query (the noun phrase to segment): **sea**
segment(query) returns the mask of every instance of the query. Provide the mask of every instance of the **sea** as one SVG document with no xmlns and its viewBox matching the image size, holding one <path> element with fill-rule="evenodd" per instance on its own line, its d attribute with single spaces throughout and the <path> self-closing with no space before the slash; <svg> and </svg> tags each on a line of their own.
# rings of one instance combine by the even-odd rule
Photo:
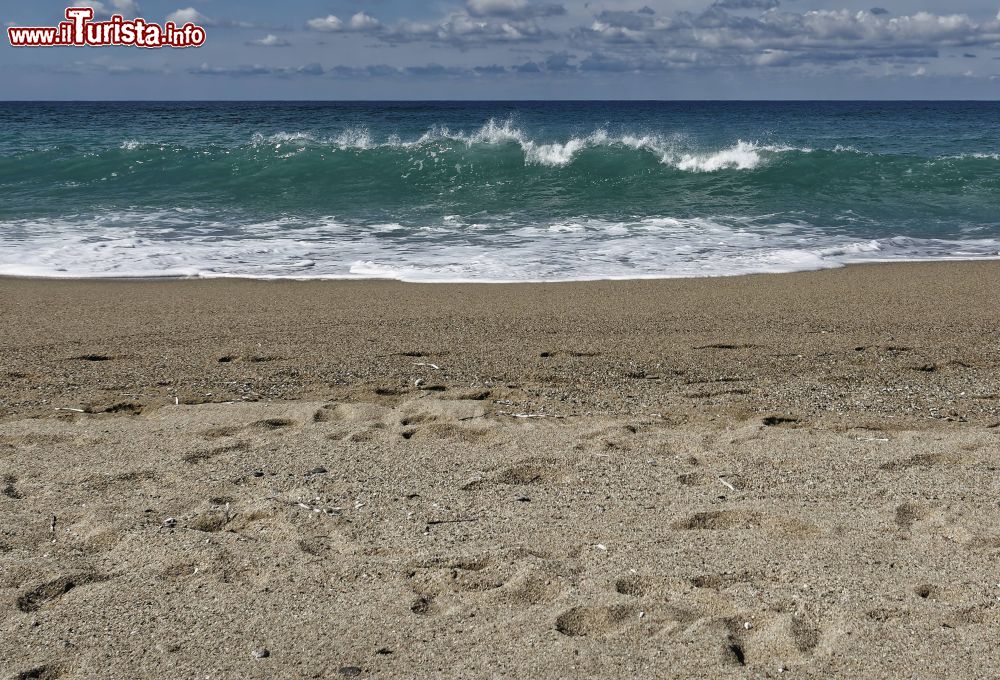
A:
<svg viewBox="0 0 1000 680">
<path fill-rule="evenodd" d="M 47 277 L 209 277 L 387 279 L 420 282 L 500 282 L 697 277 L 824 269 L 862 262 L 1000 258 L 1000 102 L 429 102 L 224 102 L 0 103 L 0 275 Z"/>
</svg>

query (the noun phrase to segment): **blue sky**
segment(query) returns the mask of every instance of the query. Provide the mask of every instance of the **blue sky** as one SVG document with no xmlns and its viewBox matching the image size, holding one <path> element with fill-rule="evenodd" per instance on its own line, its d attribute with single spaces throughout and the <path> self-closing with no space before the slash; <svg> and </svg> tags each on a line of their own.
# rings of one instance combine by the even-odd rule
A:
<svg viewBox="0 0 1000 680">
<path fill-rule="evenodd" d="M 197 49 L 76 48 L 14 49 L 4 40 L 0 52 L 0 99 L 873 99 L 1000 99 L 1000 1 L 839 0 L 287 0 L 278 3 L 225 0 L 106 0 L 72 3 L 94 6 L 98 14 L 115 11 L 157 22 L 194 19 L 208 28 L 207 44 Z M 48 0 L 0 0 L 0 24 L 9 25 L 56 25 L 66 5 Z"/>
</svg>

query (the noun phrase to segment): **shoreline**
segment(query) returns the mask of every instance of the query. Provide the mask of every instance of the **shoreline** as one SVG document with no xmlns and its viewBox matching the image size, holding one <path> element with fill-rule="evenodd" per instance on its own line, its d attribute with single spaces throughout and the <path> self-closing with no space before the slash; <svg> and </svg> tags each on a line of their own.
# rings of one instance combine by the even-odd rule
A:
<svg viewBox="0 0 1000 680">
<path fill-rule="evenodd" d="M 782 276 L 792 274 L 803 274 L 871 266 L 896 265 L 923 265 L 992 262 L 1000 261 L 1000 254 L 993 256 L 967 257 L 947 257 L 873 260 L 839 263 L 824 267 L 780 271 L 710 274 L 699 276 L 686 276 L 652 275 L 648 276 L 569 279 L 484 280 L 472 279 L 434 280 L 410 280 L 393 278 L 358 276 L 330 276 L 308 277 L 268 275 L 216 274 L 121 276 L 68 276 L 0 274 L 0 280 L 61 281 L 95 282 L 104 281 L 139 282 L 232 280 L 254 282 L 361 282 L 365 281 L 417 285 L 479 285 L 502 286 L 527 285 L 547 285 L 652 281 L 679 281 L 710 279 L 722 279 L 763 276 Z"/>
</svg>

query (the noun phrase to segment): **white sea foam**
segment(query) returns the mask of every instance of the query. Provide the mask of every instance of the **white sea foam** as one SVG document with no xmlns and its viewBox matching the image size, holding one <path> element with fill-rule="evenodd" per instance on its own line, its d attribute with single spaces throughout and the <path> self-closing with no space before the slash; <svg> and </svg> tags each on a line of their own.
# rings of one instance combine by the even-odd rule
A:
<svg viewBox="0 0 1000 680">
<path fill-rule="evenodd" d="M 970 158 L 981 160 L 1000 160 L 1000 153 L 973 152 L 975 153 L 968 153 L 946 156 L 942 157 L 945 159 L 958 160 L 962 160 Z"/>
<path fill-rule="evenodd" d="M 569 165 L 586 149 L 601 148 L 619 148 L 648 153 L 665 165 L 684 171 L 695 172 L 712 172 L 729 169 L 751 170 L 761 165 L 767 156 L 792 151 L 808 153 L 813 149 L 778 145 L 768 145 L 740 140 L 732 146 L 707 152 L 690 148 L 690 144 L 684 135 L 632 134 L 613 135 L 603 128 L 584 136 L 575 136 L 562 140 L 536 140 L 508 119 L 501 121 L 491 119 L 473 132 L 455 131 L 437 125 L 409 142 L 394 134 L 379 142 L 366 128 L 349 128 L 329 137 L 318 138 L 307 132 L 280 132 L 266 136 L 257 132 L 250 142 L 255 146 L 266 144 L 279 148 L 284 144 L 292 143 L 302 146 L 317 144 L 341 151 L 381 149 L 424 149 L 432 158 L 457 147 L 472 149 L 482 146 L 516 145 L 521 149 L 525 164 L 557 168 Z"/>
<path fill-rule="evenodd" d="M 762 161 L 759 147 L 741 140 L 735 146 L 710 154 L 704 155 L 684 154 L 675 164 L 678 169 L 687 171 L 702 172 L 713 172 L 723 169 L 733 169 L 744 170 L 756 168 Z"/>
<path fill-rule="evenodd" d="M 138 210 L 56 219 L 12 220 L 0 222 L 0 274 L 54 277 L 126 277 L 391 278 L 409 281 L 547 281 L 715 276 L 828 268 L 855 262 L 1000 258 L 1000 239 L 943 240 L 902 237 L 863 239 L 832 235 L 803 223 L 777 222 L 770 216 L 753 217 L 647 218 L 634 221 L 563 220 L 546 223 L 469 223 L 454 215 L 422 231 L 404 224 L 352 224 L 332 216 L 316 219 L 283 218 L 239 223 L 203 211 Z"/>
</svg>

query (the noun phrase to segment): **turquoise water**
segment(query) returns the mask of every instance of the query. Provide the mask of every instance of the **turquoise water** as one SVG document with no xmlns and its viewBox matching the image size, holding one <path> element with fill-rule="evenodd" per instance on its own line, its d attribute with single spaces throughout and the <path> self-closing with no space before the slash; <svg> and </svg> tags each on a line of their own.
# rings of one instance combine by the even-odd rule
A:
<svg viewBox="0 0 1000 680">
<path fill-rule="evenodd" d="M 998 257 L 1000 246 L 1000 103 L 434 103 L 3 103 L 0 115 L 0 273 L 45 276 L 213 276 L 387 278 L 421 281 L 497 281 L 694 276 L 814 269 L 861 261 Z"/>
</svg>

